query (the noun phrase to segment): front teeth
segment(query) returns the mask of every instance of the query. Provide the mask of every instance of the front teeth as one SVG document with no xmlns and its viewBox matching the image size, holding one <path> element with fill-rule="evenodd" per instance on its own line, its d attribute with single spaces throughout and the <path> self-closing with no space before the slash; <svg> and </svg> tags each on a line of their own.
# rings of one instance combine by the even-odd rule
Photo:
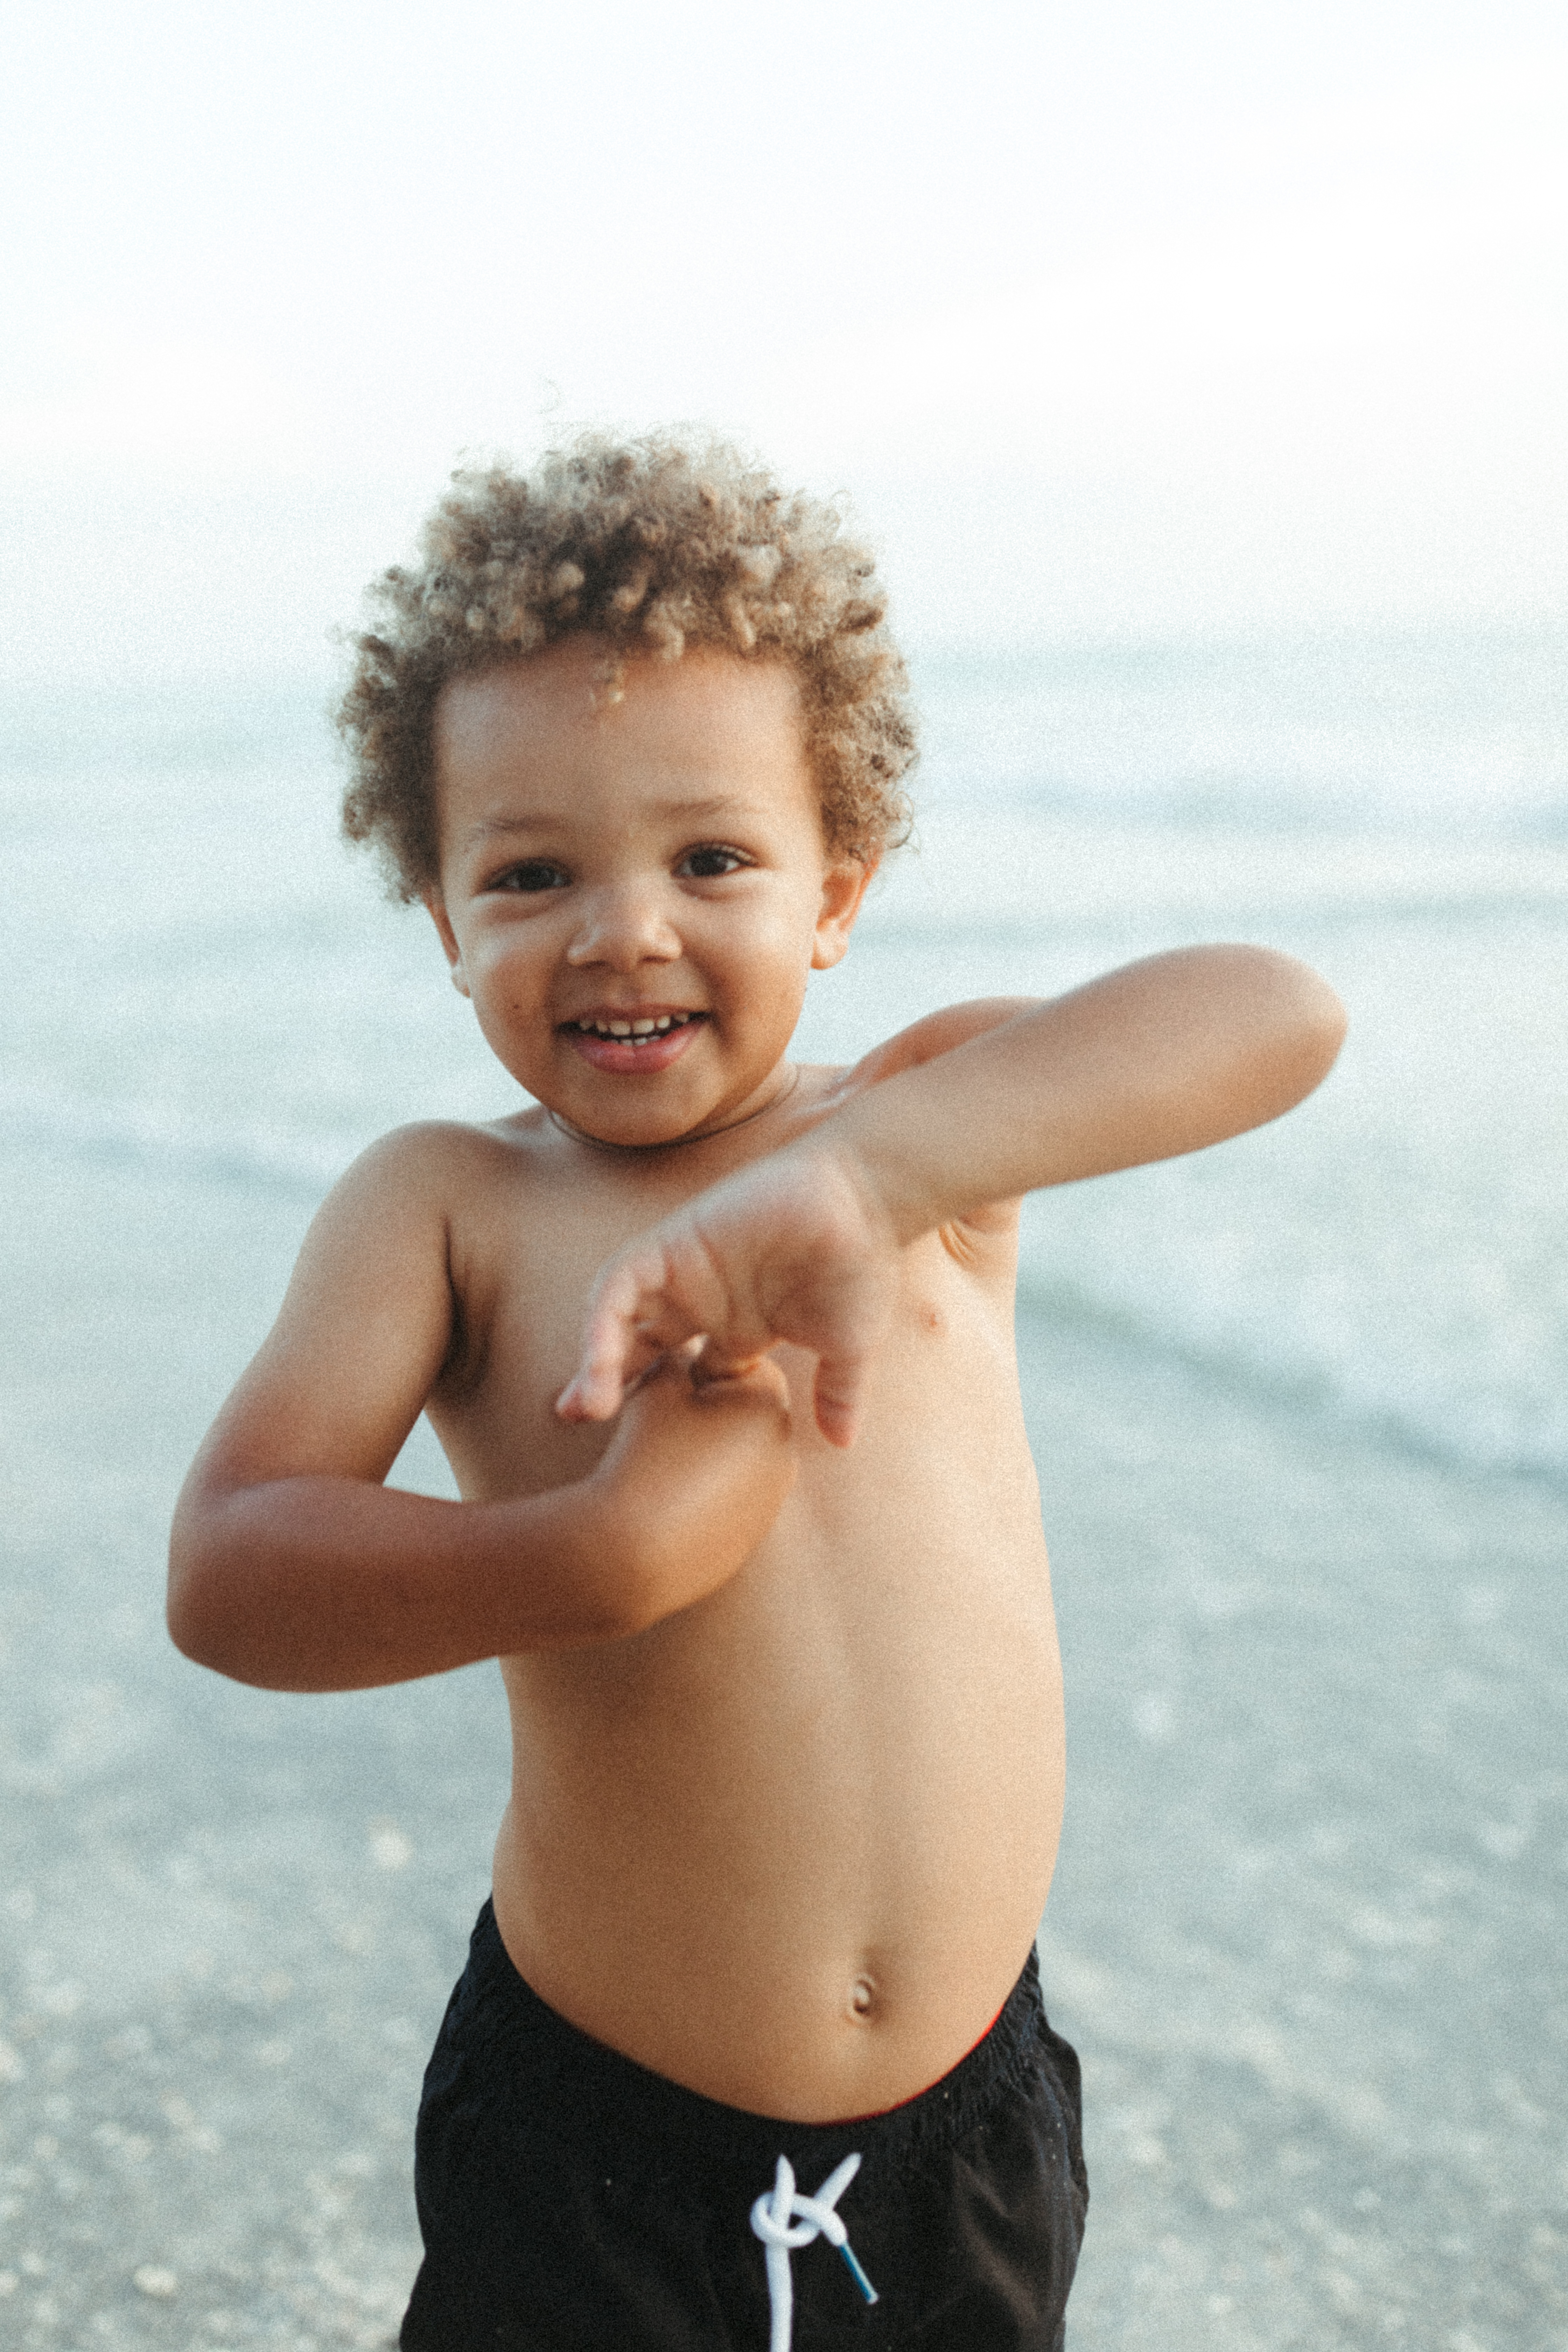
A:
<svg viewBox="0 0 1568 2352">
<path fill-rule="evenodd" d="M 621 1040 L 637 1040 L 666 1033 L 671 1028 L 687 1024 L 693 1016 L 682 1013 L 632 1020 L 582 1020 L 574 1024 L 581 1033 Z"/>
</svg>

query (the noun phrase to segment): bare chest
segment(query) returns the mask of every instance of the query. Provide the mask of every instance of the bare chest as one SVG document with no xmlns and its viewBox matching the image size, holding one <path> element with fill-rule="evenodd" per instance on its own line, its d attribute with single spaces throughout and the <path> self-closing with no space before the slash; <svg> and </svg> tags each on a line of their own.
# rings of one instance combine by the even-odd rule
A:
<svg viewBox="0 0 1568 2352">
<path fill-rule="evenodd" d="M 500 1190 L 453 1234 L 452 1267 L 458 1319 L 457 1345 L 427 1408 L 465 1496 L 477 1500 L 545 1490 L 587 1475 L 609 1444 L 611 1426 L 563 1423 L 553 1406 L 579 1360 L 587 1300 L 604 1262 L 700 1187 L 676 1173 L 634 1194 L 590 1171 L 575 1183 Z M 803 1486 L 851 1492 L 866 1473 L 870 1452 L 908 1458 L 901 1484 L 920 1462 L 934 1476 L 963 1471 L 949 1483 L 961 1486 L 994 1452 L 1016 1395 L 1011 1331 L 1011 1252 L 980 1269 L 961 1262 L 931 1234 L 907 1250 L 894 1325 L 875 1370 L 870 1443 L 847 1458 L 816 1437 L 812 1409 L 813 1360 L 795 1349 L 782 1349 L 803 1454 Z"/>
</svg>

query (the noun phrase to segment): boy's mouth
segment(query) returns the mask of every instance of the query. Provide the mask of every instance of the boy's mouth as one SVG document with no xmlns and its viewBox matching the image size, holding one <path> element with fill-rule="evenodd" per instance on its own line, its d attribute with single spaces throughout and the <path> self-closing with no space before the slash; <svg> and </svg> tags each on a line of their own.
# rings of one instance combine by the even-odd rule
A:
<svg viewBox="0 0 1568 2352">
<path fill-rule="evenodd" d="M 589 1016 L 561 1024 L 559 1032 L 583 1059 L 596 1069 L 616 1075 L 649 1074 L 667 1068 L 686 1050 L 708 1016 L 700 1012 L 636 1014 L 629 1013 Z"/>
</svg>

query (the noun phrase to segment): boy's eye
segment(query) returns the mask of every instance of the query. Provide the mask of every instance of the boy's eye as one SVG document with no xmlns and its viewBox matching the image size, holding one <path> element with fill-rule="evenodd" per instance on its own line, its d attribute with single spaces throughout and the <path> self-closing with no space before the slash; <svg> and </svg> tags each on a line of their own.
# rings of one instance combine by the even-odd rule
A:
<svg viewBox="0 0 1568 2352">
<path fill-rule="evenodd" d="M 686 853 L 676 870 L 684 878 L 714 878 L 738 870 L 751 862 L 740 851 L 720 845 L 703 845 Z"/>
<path fill-rule="evenodd" d="M 552 862 L 541 859 L 526 861 L 500 874 L 489 887 L 495 890 L 531 893 L 564 887 L 569 878 L 563 868 Z"/>
</svg>

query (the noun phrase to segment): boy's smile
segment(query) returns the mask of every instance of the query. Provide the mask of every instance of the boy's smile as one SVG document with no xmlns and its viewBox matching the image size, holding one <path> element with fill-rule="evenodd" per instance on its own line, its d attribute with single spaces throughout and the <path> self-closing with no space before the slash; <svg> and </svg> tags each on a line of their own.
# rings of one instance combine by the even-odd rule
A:
<svg viewBox="0 0 1568 2352">
<path fill-rule="evenodd" d="M 436 709 L 435 744 L 439 792 L 441 883 L 428 901 L 460 991 L 470 997 L 489 1044 L 520 1084 L 574 1127 L 601 1141 L 647 1148 L 713 1132 L 764 1109 L 790 1083 L 784 1055 L 803 1003 L 807 973 L 842 957 L 869 871 L 825 849 L 816 787 L 805 750 L 795 679 L 786 666 L 703 648 L 670 664 L 640 657 L 626 663 L 623 697 L 612 702 L 602 686 L 604 644 L 584 635 L 527 658 L 447 683 Z"/>
<path fill-rule="evenodd" d="M 691 1043 L 691 1034 L 705 1017 L 700 1012 L 645 1013 L 633 1018 L 616 1016 L 586 1018 L 563 1026 L 574 1049 L 593 1067 L 623 1075 L 646 1073 L 668 1067 Z"/>
</svg>

